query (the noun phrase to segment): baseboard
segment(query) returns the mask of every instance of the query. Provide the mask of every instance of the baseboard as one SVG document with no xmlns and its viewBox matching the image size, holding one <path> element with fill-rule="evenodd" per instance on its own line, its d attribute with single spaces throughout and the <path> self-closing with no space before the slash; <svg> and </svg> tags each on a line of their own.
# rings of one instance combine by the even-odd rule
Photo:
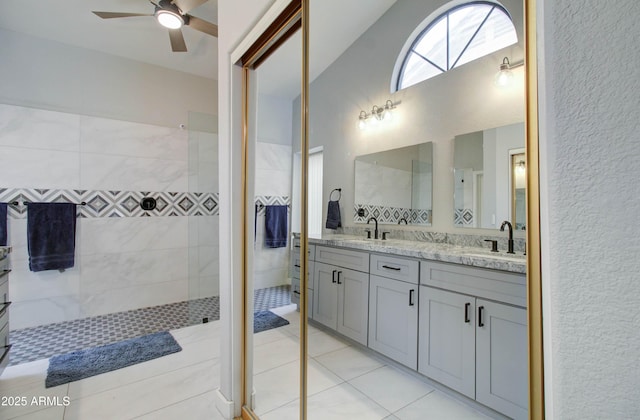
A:
<svg viewBox="0 0 640 420">
<path fill-rule="evenodd" d="M 227 399 L 222 393 L 218 387 L 215 392 L 215 404 L 217 409 L 220 413 L 225 419 L 230 420 L 234 418 L 234 402 Z"/>
</svg>

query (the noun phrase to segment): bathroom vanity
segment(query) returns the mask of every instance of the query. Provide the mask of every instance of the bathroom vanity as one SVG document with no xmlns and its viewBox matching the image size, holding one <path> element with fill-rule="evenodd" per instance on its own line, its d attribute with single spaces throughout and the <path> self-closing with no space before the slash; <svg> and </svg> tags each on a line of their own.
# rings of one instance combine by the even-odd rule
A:
<svg viewBox="0 0 640 420">
<path fill-rule="evenodd" d="M 487 249 L 463 247 L 439 243 L 398 240 L 377 240 L 345 235 L 331 235 L 320 239 L 309 239 L 309 254 L 308 315 L 310 319 L 407 367 L 511 418 L 526 418 L 528 401 L 527 360 L 526 265 L 525 256 L 491 252 Z M 292 253 L 292 302 L 299 302 L 299 253 Z M 299 247 L 299 238 L 292 242 Z"/>
<path fill-rule="evenodd" d="M 10 270 L 9 259 L 9 255 L 11 251 L 11 247 L 0 247 L 0 376 L 9 363 L 9 351 L 11 346 L 9 343 L 9 307 L 11 303 L 9 300 L 9 274 Z"/>
</svg>

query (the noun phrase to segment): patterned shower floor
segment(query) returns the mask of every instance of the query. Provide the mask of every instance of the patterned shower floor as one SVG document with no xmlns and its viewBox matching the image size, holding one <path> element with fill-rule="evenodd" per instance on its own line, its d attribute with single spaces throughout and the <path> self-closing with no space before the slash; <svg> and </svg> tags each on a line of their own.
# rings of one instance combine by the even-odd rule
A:
<svg viewBox="0 0 640 420">
<path fill-rule="evenodd" d="M 11 348 L 9 366 L 47 358 L 60 354 L 82 349 L 111 343 L 156 332 L 181 328 L 201 323 L 206 318 L 210 321 L 219 320 L 219 297 L 210 297 L 103 315 L 70 321 L 11 331 L 10 336 Z M 290 304 L 290 285 L 254 290 L 254 307 L 256 312 Z"/>
</svg>

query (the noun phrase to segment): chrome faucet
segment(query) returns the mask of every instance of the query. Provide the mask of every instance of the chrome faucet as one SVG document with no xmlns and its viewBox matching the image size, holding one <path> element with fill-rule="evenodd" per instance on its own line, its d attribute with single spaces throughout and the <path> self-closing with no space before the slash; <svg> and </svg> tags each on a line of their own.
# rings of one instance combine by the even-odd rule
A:
<svg viewBox="0 0 640 420">
<path fill-rule="evenodd" d="M 407 225 L 408 225 L 408 223 L 406 219 L 407 218 L 402 217 L 398 222 L 398 224 L 402 224 L 400 223 L 404 221 L 404 224 Z"/>
<path fill-rule="evenodd" d="M 514 253 L 514 246 L 513 233 L 513 229 L 512 224 L 508 221 L 503 221 L 503 222 L 500 228 L 500 231 L 504 231 L 505 225 L 508 226 L 508 235 L 509 233 L 508 240 L 508 249 L 507 253 L 515 254 Z"/>
<path fill-rule="evenodd" d="M 376 218 L 374 217 L 370 217 L 367 222 L 368 225 L 371 220 L 372 220 L 375 222 L 374 239 L 378 239 L 378 222 Z"/>
</svg>

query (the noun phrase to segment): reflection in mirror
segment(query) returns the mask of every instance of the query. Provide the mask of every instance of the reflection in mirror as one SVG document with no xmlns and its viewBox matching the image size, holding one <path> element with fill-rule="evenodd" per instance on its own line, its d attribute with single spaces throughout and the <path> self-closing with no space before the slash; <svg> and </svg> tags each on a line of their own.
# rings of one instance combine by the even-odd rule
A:
<svg viewBox="0 0 640 420">
<path fill-rule="evenodd" d="M 511 221 L 514 229 L 521 230 L 525 230 L 526 206 L 525 202 L 526 184 L 526 163 L 524 150 L 521 153 L 515 150 L 511 157 L 511 164 L 510 168 L 511 178 L 511 211 L 512 217 Z"/>
<path fill-rule="evenodd" d="M 504 219 L 511 221 L 514 228 L 525 230 L 524 211 L 524 166 L 519 169 L 513 164 L 515 158 L 524 163 L 524 123 L 518 123 L 505 126 L 459 135 L 454 138 L 454 226 L 459 227 L 484 228 L 497 228 Z M 520 178 L 515 176 L 516 170 L 522 174 Z"/>
<path fill-rule="evenodd" d="M 410 224 L 431 225 L 432 205 L 432 170 L 433 166 L 432 151 L 432 142 L 424 143 L 356 157 L 355 162 L 355 202 L 354 223 L 366 223 L 370 217 L 375 217 L 380 224 Z"/>
</svg>

